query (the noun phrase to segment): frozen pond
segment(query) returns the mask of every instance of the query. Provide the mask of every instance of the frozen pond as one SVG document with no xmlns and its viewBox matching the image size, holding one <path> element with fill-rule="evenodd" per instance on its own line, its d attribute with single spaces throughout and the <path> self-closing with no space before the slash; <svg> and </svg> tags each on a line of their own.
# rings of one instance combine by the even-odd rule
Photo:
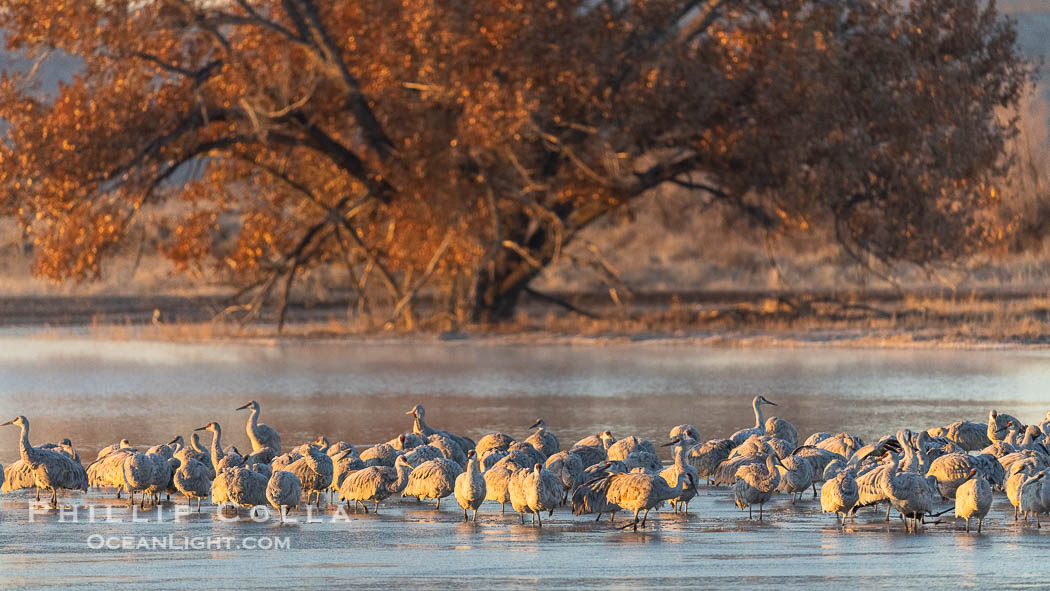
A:
<svg viewBox="0 0 1050 591">
<path fill-rule="evenodd" d="M 162 443 L 215 419 L 224 426 L 224 443 L 246 448 L 245 413 L 232 410 L 253 398 L 263 404 L 262 420 L 280 430 L 286 447 L 324 435 L 361 444 L 387 440 L 412 425 L 405 413 L 416 402 L 426 405 L 429 424 L 475 437 L 498 430 L 523 439 L 534 418 L 542 416 L 564 445 L 608 427 L 618 438 L 632 433 L 662 443 L 670 426 L 689 421 L 700 428 L 703 438 L 720 437 L 754 423 L 749 399 L 759 393 L 780 405 L 767 409 L 794 422 L 802 438 L 815 431 L 852 431 L 868 439 L 901 427 L 924 428 L 966 418 L 983 422 L 993 407 L 1034 423 L 1049 409 L 1050 357 L 1044 352 L 816 349 L 762 350 L 703 349 L 652 344 L 606 346 L 370 343 L 352 344 L 192 345 L 0 336 L 0 420 L 27 415 L 34 444 L 70 437 L 87 461 L 102 447 L 125 437 L 138 446 Z M 686 517 L 653 513 L 646 531 L 625 532 L 560 509 L 541 531 L 518 525 L 516 514 L 499 515 L 499 505 L 485 504 L 478 524 L 464 524 L 453 498 L 443 501 L 441 510 L 403 500 L 382 505 L 379 516 L 351 513 L 346 521 L 329 507 L 314 523 L 283 524 L 222 521 L 207 505 L 204 514 L 175 518 L 172 506 L 140 516 L 140 523 L 108 494 L 66 495 L 76 505 L 112 506 L 112 521 L 47 513 L 30 515 L 26 493 L 0 496 L 0 586 L 110 587 L 118 581 L 154 588 L 366 586 L 488 588 L 498 587 L 633 588 L 674 587 L 835 588 L 1045 587 L 1045 560 L 1050 559 L 1050 532 L 1016 525 L 1005 497 L 999 492 L 983 536 L 958 533 L 948 513 L 918 536 L 904 536 L 902 524 L 867 511 L 843 534 L 809 495 L 798 505 L 776 497 L 764 522 L 750 522 L 734 506 L 728 489 L 704 489 Z M 171 536 L 174 541 L 214 536 L 279 538 L 288 548 L 92 549 L 89 536 Z M 0 464 L 17 459 L 17 428 L 0 428 Z"/>
</svg>

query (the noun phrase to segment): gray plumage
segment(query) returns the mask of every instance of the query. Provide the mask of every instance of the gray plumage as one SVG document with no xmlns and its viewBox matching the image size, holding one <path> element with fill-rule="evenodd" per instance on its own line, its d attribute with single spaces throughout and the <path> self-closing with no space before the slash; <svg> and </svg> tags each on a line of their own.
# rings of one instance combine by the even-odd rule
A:
<svg viewBox="0 0 1050 591">
<path fill-rule="evenodd" d="M 931 464 L 927 475 L 934 476 L 937 480 L 938 489 L 942 497 L 949 499 L 955 498 L 957 488 L 964 482 L 969 479 L 971 470 L 977 469 L 977 462 L 970 455 L 957 453 L 942 456 L 934 460 Z"/>
<path fill-rule="evenodd" d="M 924 515 L 931 511 L 934 499 L 934 490 L 923 476 L 910 472 L 902 472 L 897 469 L 900 459 L 898 459 L 885 482 L 887 497 L 893 507 L 905 518 L 906 528 L 914 531 L 922 520 Z"/>
<path fill-rule="evenodd" d="M 797 430 L 794 425 L 785 419 L 777 416 L 773 416 L 766 419 L 764 425 L 765 435 L 786 441 L 793 448 L 798 447 L 798 437 Z"/>
<path fill-rule="evenodd" d="M 558 438 L 551 432 L 547 430 L 545 422 L 541 418 L 537 418 L 533 425 L 529 428 L 536 428 L 536 431 L 524 441 L 528 443 L 538 450 L 547 458 L 560 450 L 560 444 Z"/>
<path fill-rule="evenodd" d="M 765 417 L 761 406 L 768 405 L 776 406 L 776 404 L 764 398 L 764 396 L 757 396 L 753 398 L 752 405 L 755 416 L 755 426 L 750 428 L 741 429 L 731 435 L 729 439 L 733 441 L 735 445 L 739 445 L 753 435 L 765 435 Z"/>
<path fill-rule="evenodd" d="M 683 435 L 678 435 L 664 446 L 673 446 L 673 464 L 669 467 L 660 471 L 659 474 L 669 486 L 674 487 L 687 476 L 691 476 L 693 482 L 699 482 L 699 475 L 697 469 L 686 462 L 686 456 L 695 441 Z M 686 487 L 680 495 L 670 500 L 675 513 L 683 510 L 688 514 L 688 502 L 697 495 L 696 487 Z"/>
<path fill-rule="evenodd" d="M 619 440 L 609 446 L 607 453 L 608 459 L 625 461 L 630 454 L 636 451 L 645 451 L 655 455 L 656 451 L 652 443 L 646 439 L 636 437 L 632 435 Z"/>
<path fill-rule="evenodd" d="M 475 452 L 472 450 L 468 452 L 466 471 L 456 477 L 454 488 L 455 499 L 464 511 L 464 521 L 468 521 L 468 509 L 473 511 L 473 521 L 477 521 L 478 509 L 486 498 L 486 482 L 479 468 Z"/>
<path fill-rule="evenodd" d="M 616 512 L 622 510 L 619 506 L 608 502 L 604 487 L 602 483 L 604 478 L 611 473 L 619 473 L 623 471 L 619 462 L 607 462 L 588 468 L 587 472 L 590 478 L 573 490 L 571 497 L 572 508 L 574 515 L 597 514 L 596 521 L 600 520 L 602 513 L 610 513 L 610 523 L 614 520 Z"/>
<path fill-rule="evenodd" d="M 734 445 L 730 439 L 713 439 L 688 450 L 686 458 L 688 463 L 696 467 L 699 477 L 706 479 L 709 483 L 713 483 L 719 466 L 728 459 Z M 735 477 L 735 469 L 732 476 Z"/>
<path fill-rule="evenodd" d="M 521 524 L 525 524 L 524 514 L 530 511 L 524 489 L 525 478 L 529 474 L 529 470 L 524 468 L 518 469 L 513 469 L 508 484 L 508 494 L 510 502 L 514 511 L 518 513 Z"/>
<path fill-rule="evenodd" d="M 609 447 L 617 441 L 613 436 L 610 431 L 607 430 L 595 435 L 586 437 L 576 442 L 573 446 L 589 446 L 602 448 L 607 451 Z"/>
<path fill-rule="evenodd" d="M 758 504 L 760 508 L 760 520 L 763 520 L 763 509 L 764 503 L 768 502 L 780 482 L 780 471 L 783 467 L 776 455 L 769 455 L 762 464 L 750 464 L 740 467 L 736 474 L 736 481 L 733 488 L 736 505 L 741 509 L 748 508 L 750 519 L 752 515 L 751 511 L 754 504 Z"/>
<path fill-rule="evenodd" d="M 319 506 L 320 494 L 331 485 L 334 470 L 332 459 L 323 451 L 315 446 L 310 445 L 303 456 L 288 466 L 285 470 L 297 476 L 301 483 L 303 491 L 308 493 L 307 503 L 309 504 L 314 494 Z"/>
<path fill-rule="evenodd" d="M 347 449 L 340 453 L 332 456 L 333 463 L 333 475 L 330 489 L 336 492 L 340 489 L 345 478 L 352 473 L 365 468 L 364 462 L 354 453 L 352 449 Z"/>
<path fill-rule="evenodd" d="M 366 466 L 380 466 L 393 467 L 396 459 L 404 454 L 402 451 L 386 443 L 382 443 L 364 450 L 359 456 Z"/>
<path fill-rule="evenodd" d="M 300 504 L 303 490 L 299 478 L 291 472 L 280 470 L 275 470 L 267 482 L 265 493 L 266 498 L 272 506 L 280 512 L 282 521 L 290 508 L 295 508 Z"/>
<path fill-rule="evenodd" d="M 583 462 L 577 454 L 573 452 L 560 451 L 548 457 L 545 467 L 557 476 L 563 487 L 563 495 L 562 502 L 564 503 L 569 493 L 583 482 L 584 468 Z"/>
<path fill-rule="evenodd" d="M 408 483 L 412 468 L 402 457 L 398 456 L 393 467 L 381 466 L 370 466 L 348 475 L 344 480 L 339 490 L 340 498 L 347 503 L 348 509 L 350 500 L 363 505 L 367 501 L 374 501 L 376 513 L 380 502 L 390 496 L 402 492 Z"/>
<path fill-rule="evenodd" d="M 251 409 L 250 415 L 246 427 L 246 431 L 253 447 L 252 452 L 257 452 L 266 447 L 272 448 L 275 454 L 280 454 L 282 449 L 280 436 L 276 430 L 269 426 L 259 422 L 260 407 L 257 401 L 253 400 L 235 410 Z"/>
<path fill-rule="evenodd" d="M 943 427 L 930 429 L 926 432 L 933 437 L 945 437 L 961 446 L 964 451 L 976 451 L 992 444 L 992 440 L 988 437 L 988 424 L 961 420 Z"/>
<path fill-rule="evenodd" d="M 986 479 L 974 470 L 969 479 L 956 489 L 955 514 L 957 518 L 962 518 L 966 520 L 965 530 L 969 533 L 971 517 L 978 520 L 977 533 L 981 532 L 983 521 L 991 506 L 993 497 L 991 486 Z"/>
<path fill-rule="evenodd" d="M 597 485 L 598 490 L 604 490 L 607 498 L 607 502 L 618 506 L 625 510 L 633 512 L 634 516 L 633 526 L 636 532 L 639 522 L 639 513 L 645 511 L 640 524 L 644 527 L 650 510 L 671 499 L 679 497 L 686 487 L 696 487 L 692 475 L 687 474 L 685 478 L 680 480 L 677 487 L 670 487 L 661 477 L 639 472 L 623 474 L 610 474 L 602 479 Z"/>
<path fill-rule="evenodd" d="M 463 450 L 459 444 L 446 434 L 436 433 L 429 436 L 425 444 L 441 451 L 443 457 L 447 459 L 455 462 L 461 466 L 465 465 L 467 456 L 466 455 L 467 450 Z"/>
<path fill-rule="evenodd" d="M 209 431 L 213 434 L 213 439 L 210 448 L 210 458 L 212 467 L 217 475 L 225 469 L 235 467 L 243 466 L 243 457 L 234 452 L 229 452 L 221 447 L 221 427 L 218 423 L 214 421 L 205 426 L 195 429 L 195 431 L 200 431 L 204 430 Z"/>
<path fill-rule="evenodd" d="M 406 432 L 387 442 L 387 444 L 401 451 L 408 451 L 418 446 L 423 445 L 426 441 L 421 437 L 415 433 L 411 432 Z"/>
<path fill-rule="evenodd" d="M 445 458 L 445 455 L 436 447 L 426 444 L 414 448 L 404 455 L 405 460 L 414 468 L 427 461 L 439 458 Z"/>
<path fill-rule="evenodd" d="M 231 504 L 246 507 L 251 507 L 267 504 L 266 490 L 269 479 L 265 476 L 255 471 L 242 467 L 231 467 L 218 472 L 212 484 L 211 493 L 213 502 L 219 505 Z"/>
<path fill-rule="evenodd" d="M 188 504 L 196 498 L 198 512 L 200 511 L 201 501 L 209 496 L 211 489 L 214 472 L 211 466 L 193 458 L 188 458 L 176 471 L 173 478 L 176 489 L 187 498 Z"/>
<path fill-rule="evenodd" d="M 514 439 L 508 435 L 498 432 L 487 434 L 479 439 L 476 445 L 475 450 L 479 458 L 484 458 L 487 453 L 492 450 L 497 450 L 506 451 L 511 444 L 515 443 Z"/>
<path fill-rule="evenodd" d="M 822 485 L 820 494 L 822 511 L 835 513 L 837 518 L 841 514 L 840 527 L 845 527 L 846 517 L 855 507 L 859 499 L 859 488 L 856 479 L 856 472 L 855 467 L 841 472 L 828 480 Z"/>
<path fill-rule="evenodd" d="M 568 451 L 580 457 L 585 468 L 602 463 L 608 459 L 607 453 L 604 447 L 600 446 L 576 445 Z"/>
<path fill-rule="evenodd" d="M 425 410 L 423 406 L 417 404 L 411 410 L 405 413 L 414 416 L 413 427 L 413 432 L 426 439 L 433 435 L 438 434 L 447 437 L 457 444 L 462 450 L 464 462 L 466 452 L 475 448 L 474 442 L 468 438 L 457 435 L 450 432 L 433 428 L 426 424 L 425 419 Z"/>
<path fill-rule="evenodd" d="M 416 497 L 421 501 L 425 499 L 437 499 L 437 508 L 440 509 L 440 499 L 448 496 L 453 493 L 456 477 L 463 471 L 459 464 L 444 458 L 440 458 L 425 462 L 412 470 L 405 488 L 402 493 L 402 497 Z"/>
<path fill-rule="evenodd" d="M 673 440 L 678 437 L 683 436 L 687 439 L 697 442 L 701 441 L 699 429 L 690 424 L 682 424 L 671 428 L 668 439 Z"/>
<path fill-rule="evenodd" d="M 46 449 L 31 447 L 29 440 L 29 421 L 22 415 L 2 425 L 18 425 L 21 429 L 21 435 L 19 445 L 20 457 L 31 468 L 35 481 L 35 485 L 40 488 L 50 490 L 52 494 L 51 505 L 57 506 L 58 489 L 77 490 L 87 491 L 88 485 L 88 479 L 84 467 L 66 454 Z"/>
<path fill-rule="evenodd" d="M 824 439 L 817 443 L 817 447 L 836 453 L 846 458 L 850 458 L 856 451 L 865 445 L 863 441 L 860 437 L 844 432 L 839 433 Z"/>
<path fill-rule="evenodd" d="M 562 500 L 564 491 L 561 482 L 554 473 L 544 468 L 538 463 L 534 465 L 533 470 L 526 475 L 522 485 L 527 505 L 539 527 L 542 527 L 542 518 L 541 513 L 545 511 L 551 516 L 554 510 Z"/>
<path fill-rule="evenodd" d="M 489 500 L 497 502 L 501 504 L 501 513 L 505 511 L 505 507 L 506 503 L 510 502 L 509 489 L 509 483 L 512 475 L 516 468 L 512 466 L 504 465 L 497 465 L 485 471 L 483 475 L 486 486 L 486 496 L 485 500 Z"/>
</svg>

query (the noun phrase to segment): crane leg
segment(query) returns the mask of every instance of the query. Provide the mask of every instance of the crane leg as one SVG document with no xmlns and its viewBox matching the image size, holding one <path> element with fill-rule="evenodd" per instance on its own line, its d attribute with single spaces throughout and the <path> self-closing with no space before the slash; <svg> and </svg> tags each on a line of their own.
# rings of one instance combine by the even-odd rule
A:
<svg viewBox="0 0 1050 591">
<path fill-rule="evenodd" d="M 464 518 L 464 522 L 468 521 L 468 515 L 467 510 L 465 507 L 463 510 Z"/>
<path fill-rule="evenodd" d="M 965 521 L 966 522 L 965 531 L 967 533 L 969 533 L 969 518 L 966 518 Z"/>
<path fill-rule="evenodd" d="M 650 509 L 646 509 L 641 523 L 642 527 L 645 527 L 647 521 L 647 517 Z"/>
<path fill-rule="evenodd" d="M 198 502 L 197 507 L 197 512 L 200 513 L 201 511 L 201 498 L 199 497 L 197 498 Z"/>
<path fill-rule="evenodd" d="M 983 522 L 983 518 L 979 518 L 978 521 L 977 533 L 981 533 Z"/>
<path fill-rule="evenodd" d="M 886 514 L 885 521 L 889 521 L 890 515 L 890 511 L 892 507 L 892 504 L 888 504 Z"/>
<path fill-rule="evenodd" d="M 436 509 L 439 510 L 440 510 L 440 498 L 437 499 Z"/>
<path fill-rule="evenodd" d="M 760 516 L 759 520 L 761 521 L 763 520 L 764 508 L 764 503 L 762 504 L 760 504 Z"/>
<path fill-rule="evenodd" d="M 749 512 L 749 520 L 752 519 L 753 519 L 753 515 L 751 506 L 750 505 L 748 506 Z"/>
<path fill-rule="evenodd" d="M 377 499 L 375 502 L 375 506 L 373 512 L 375 514 L 379 513 L 378 512 L 379 502 Z"/>
<path fill-rule="evenodd" d="M 538 527 L 542 528 L 542 517 L 541 512 L 535 512 L 536 517 L 538 521 Z"/>
<path fill-rule="evenodd" d="M 600 516 L 601 518 L 602 513 L 599 512 L 597 515 L 596 522 L 600 521 Z"/>
<path fill-rule="evenodd" d="M 473 523 L 477 521 L 478 513 L 478 509 L 474 509 L 473 519 Z"/>
<path fill-rule="evenodd" d="M 817 492 L 815 486 L 815 482 L 812 483 L 813 497 L 816 498 L 817 496 Z"/>
<path fill-rule="evenodd" d="M 505 514 L 505 503 L 501 503 L 501 515 Z"/>
</svg>

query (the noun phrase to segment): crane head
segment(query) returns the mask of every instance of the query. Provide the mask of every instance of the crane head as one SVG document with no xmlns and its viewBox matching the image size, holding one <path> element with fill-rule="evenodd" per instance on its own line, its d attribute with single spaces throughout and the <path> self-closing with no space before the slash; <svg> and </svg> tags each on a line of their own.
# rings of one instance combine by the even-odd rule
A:
<svg viewBox="0 0 1050 591">
<path fill-rule="evenodd" d="M 214 422 L 211 422 L 206 425 L 202 427 L 194 429 L 194 431 L 200 431 L 205 430 L 210 431 L 214 431 L 218 429 L 218 424 Z"/>
<path fill-rule="evenodd" d="M 546 427 L 545 423 L 542 418 L 537 418 L 533 424 L 529 427 L 530 429 L 540 427 L 540 428 L 544 428 Z"/>
<path fill-rule="evenodd" d="M 28 420 L 23 416 L 19 416 L 1 425 L 0 426 L 15 425 L 20 426 L 24 426 L 28 425 Z"/>
<path fill-rule="evenodd" d="M 777 404 L 770 401 L 766 399 L 762 396 L 761 395 L 757 397 L 755 402 L 758 404 L 766 404 L 774 406 L 777 406 Z"/>
<path fill-rule="evenodd" d="M 234 410 L 242 410 L 250 408 L 253 410 L 259 410 L 259 405 L 256 401 L 252 400 Z"/>
<path fill-rule="evenodd" d="M 424 414 L 424 409 L 422 405 L 417 404 L 404 414 L 412 415 L 418 418 L 422 418 Z"/>
<path fill-rule="evenodd" d="M 681 442 L 681 437 L 679 436 L 680 437 L 676 437 L 670 441 L 661 445 L 661 447 L 666 447 L 680 444 Z"/>
</svg>

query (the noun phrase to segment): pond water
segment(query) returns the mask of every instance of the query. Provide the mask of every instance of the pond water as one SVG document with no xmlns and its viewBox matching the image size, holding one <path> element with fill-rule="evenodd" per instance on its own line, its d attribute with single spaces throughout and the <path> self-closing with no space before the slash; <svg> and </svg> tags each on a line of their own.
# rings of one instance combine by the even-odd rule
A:
<svg viewBox="0 0 1050 591">
<path fill-rule="evenodd" d="M 566 444 L 607 428 L 618 437 L 634 434 L 661 443 L 672 425 L 692 422 L 706 438 L 721 437 L 754 423 L 749 400 L 759 393 L 779 405 L 766 409 L 795 423 L 802 438 L 815 431 L 849 431 L 870 439 L 902 427 L 925 428 L 964 418 L 983 422 L 992 407 L 1034 423 L 1049 409 L 1050 357 L 1047 352 L 1002 350 L 714 349 L 655 344 L 589 346 L 500 344 L 470 341 L 446 343 L 388 343 L 182 344 L 0 335 L 0 420 L 27 415 L 34 444 L 70 437 L 87 461 L 102 447 L 126 437 L 139 447 L 160 443 L 214 420 L 223 426 L 224 443 L 247 449 L 246 413 L 233 410 L 253 398 L 262 404 L 262 420 L 280 431 L 286 447 L 321 436 L 364 444 L 387 440 L 412 426 L 406 411 L 417 402 L 426 406 L 429 424 L 476 438 L 496 430 L 522 439 L 537 416 Z M 352 513 L 345 520 L 329 506 L 309 524 L 301 511 L 299 523 L 223 521 L 208 504 L 201 515 L 179 516 L 169 504 L 140 523 L 107 492 L 65 494 L 69 504 L 111 507 L 114 522 L 30 511 L 26 492 L 0 496 L 0 586 L 110 587 L 117 580 L 155 588 L 214 587 L 302 588 L 340 586 L 631 588 L 675 587 L 824 588 L 901 588 L 959 586 L 1045 587 L 1044 559 L 1050 559 L 1050 531 L 1015 523 L 1005 497 L 999 492 L 983 535 L 961 533 L 948 513 L 918 535 L 904 535 L 902 524 L 865 511 L 843 534 L 809 495 L 793 506 L 787 497 L 774 498 L 762 523 L 736 510 L 728 489 L 703 489 L 686 516 L 652 513 L 649 526 L 635 534 L 561 509 L 540 529 L 518 525 L 516 516 L 487 502 L 477 524 L 465 524 L 453 498 L 440 506 L 391 499 L 377 515 Z M 93 549 L 89 536 L 232 537 L 235 547 L 246 536 L 273 536 L 289 546 L 272 550 L 242 548 Z M 18 459 L 16 427 L 0 427 L 0 464 Z"/>
</svg>

